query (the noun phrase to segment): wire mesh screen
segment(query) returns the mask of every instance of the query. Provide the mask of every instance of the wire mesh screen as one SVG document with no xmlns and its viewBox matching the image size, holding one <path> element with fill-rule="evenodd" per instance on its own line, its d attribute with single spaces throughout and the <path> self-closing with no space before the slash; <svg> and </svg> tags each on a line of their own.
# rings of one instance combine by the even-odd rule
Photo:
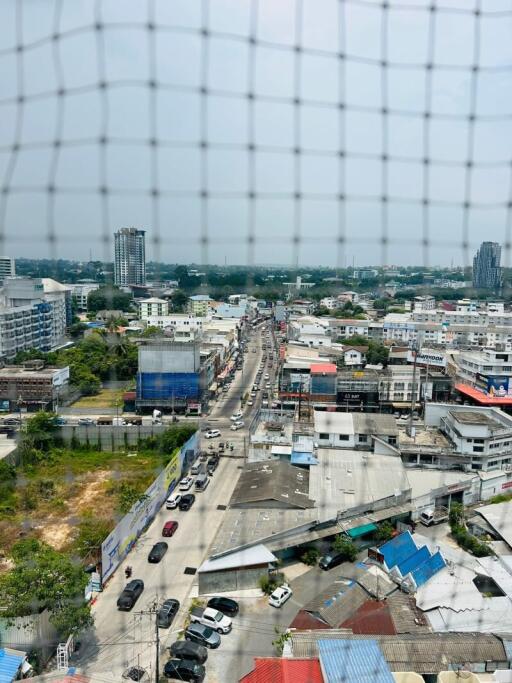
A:
<svg viewBox="0 0 512 683">
<path fill-rule="evenodd" d="M 247 284 L 252 284 L 256 267 L 267 263 L 292 269 L 318 265 L 340 270 L 352 265 L 470 265 L 474 251 L 484 238 L 502 242 L 506 266 L 509 258 L 512 206 L 511 3 L 507 0 L 384 1 L 362 0 L 148 0 L 144 2 L 54 0 L 36 3 L 4 0 L 0 8 L 0 174 L 0 248 L 4 256 L 112 262 L 114 232 L 125 225 L 146 229 L 146 248 L 156 281 L 161 263 L 247 265 Z M 213 476 L 211 488 L 221 488 L 224 498 L 213 511 L 201 498 L 196 504 L 202 514 L 192 535 L 168 549 L 174 566 L 170 585 L 165 563 L 148 566 L 144 597 L 131 615 L 116 611 L 115 602 L 125 580 L 118 575 L 95 604 L 96 627 L 83 638 L 83 650 L 75 662 L 79 671 L 97 680 L 110 680 L 129 667 L 140 666 L 154 679 L 155 605 L 179 594 L 180 616 L 160 638 L 162 659 L 187 616 L 198 566 L 211 555 L 230 573 L 237 568 L 221 561 L 227 548 L 246 548 L 264 527 L 270 535 L 282 532 L 276 509 L 253 514 L 250 501 L 218 532 L 249 448 L 249 435 L 232 433 L 241 459 L 223 460 L 221 478 Z M 349 577 L 317 571 L 314 578 L 288 574 L 295 594 L 275 613 L 261 598 L 244 592 L 244 611 L 206 663 L 208 681 L 235 681 L 252 667 L 253 656 L 267 656 L 290 643 L 283 631 L 301 608 L 305 626 L 340 627 L 344 620 L 325 621 L 325 603 L 314 605 L 311 584 L 324 602 L 336 601 L 350 584 L 357 583 L 356 603 L 370 593 L 360 585 L 357 566 Z M 314 521 L 336 519 L 341 488 L 329 488 L 317 475 L 316 515 L 306 505 L 284 511 L 291 528 L 305 528 Z M 264 337 L 259 328 L 251 341 L 256 351 L 236 390 L 203 421 L 212 428 L 240 405 L 239 395 L 254 384 Z M 426 650 L 439 648 L 417 609 L 405 604 Z M 396 476 L 396 508 L 404 502 L 409 479 L 391 467 L 382 477 L 384 490 Z M 330 467 L 344 467 L 343 497 L 350 498 L 351 463 L 337 464 L 334 455 Z M 294 652 L 316 657 L 316 644 L 296 644 Z M 362 464 L 359 476 L 375 483 L 374 464 Z M 439 615 L 439 631 L 466 631 L 459 619 L 452 629 Z M 349 682 L 350 663 L 343 657 L 336 665 Z M 386 665 L 372 657 L 375 682 Z M 282 420 L 278 430 L 292 429 L 283 417 L 269 415 L 267 422 Z M 321 676 L 312 661 L 303 681 Z M 450 664 L 459 669 L 469 664 L 459 653 Z M 152 543 L 144 535 L 135 548 L 150 550 Z M 508 598 L 495 595 L 504 614 L 509 608 Z M 377 602 L 382 610 L 387 596 L 377 588 Z M 484 622 L 480 629 L 491 634 L 498 625 Z M 265 564 L 265 553 L 243 561 Z M 414 639 L 405 626 L 396 637 Z M 451 475 L 440 475 L 438 486 L 446 485 Z M 290 495 L 302 496 L 300 480 Z M 463 569 L 485 574 L 481 565 Z M 280 680 L 276 669 L 265 680 Z M 194 566 L 185 565 L 190 548 Z"/>
</svg>

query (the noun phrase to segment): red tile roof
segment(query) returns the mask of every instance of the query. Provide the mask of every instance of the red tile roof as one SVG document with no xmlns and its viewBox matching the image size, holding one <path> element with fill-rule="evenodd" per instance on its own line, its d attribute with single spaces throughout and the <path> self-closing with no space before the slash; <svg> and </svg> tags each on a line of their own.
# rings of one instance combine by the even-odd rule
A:
<svg viewBox="0 0 512 683">
<path fill-rule="evenodd" d="M 321 374 L 337 374 L 337 368 L 335 364 L 327 363 L 318 363 L 316 364 L 311 364 L 310 369 L 310 373 Z"/>
<path fill-rule="evenodd" d="M 268 658 L 255 658 L 255 667 L 253 671 L 241 678 L 239 683 L 324 683 L 324 681 L 318 659 L 296 659 Z"/>
</svg>

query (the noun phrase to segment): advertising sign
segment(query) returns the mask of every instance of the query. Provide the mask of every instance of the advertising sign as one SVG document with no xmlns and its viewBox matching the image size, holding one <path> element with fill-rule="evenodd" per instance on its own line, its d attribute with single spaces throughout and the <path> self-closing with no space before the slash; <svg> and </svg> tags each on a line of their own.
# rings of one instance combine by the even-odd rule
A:
<svg viewBox="0 0 512 683">
<path fill-rule="evenodd" d="M 486 377 L 487 385 L 486 389 L 489 396 L 504 397 L 512 397 L 512 384 L 509 377 L 506 376 L 500 377 L 493 376 L 495 377 Z"/>
<path fill-rule="evenodd" d="M 446 367 L 446 357 L 442 352 L 435 350 L 423 349 L 420 353 L 417 354 L 416 359 L 417 364 L 426 366 L 427 365 L 437 367 Z M 408 362 L 413 363 L 415 354 L 413 350 L 409 349 L 408 351 L 407 358 Z"/>
<path fill-rule="evenodd" d="M 142 497 L 123 518 L 102 544 L 102 583 L 104 584 L 127 555 L 140 536 L 152 521 L 168 494 L 176 485 L 181 477 L 185 457 L 187 450 L 197 451 L 198 445 L 198 436 L 196 432 L 171 459 L 164 469 L 148 488 Z"/>
</svg>

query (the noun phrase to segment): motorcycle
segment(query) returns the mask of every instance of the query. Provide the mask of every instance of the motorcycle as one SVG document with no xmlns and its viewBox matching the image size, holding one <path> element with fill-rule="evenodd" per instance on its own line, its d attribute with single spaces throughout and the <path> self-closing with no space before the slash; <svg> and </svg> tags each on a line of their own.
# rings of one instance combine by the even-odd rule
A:
<svg viewBox="0 0 512 683">
<path fill-rule="evenodd" d="M 132 568 L 131 566 L 127 566 L 125 569 L 125 576 L 127 579 L 131 577 L 132 573 Z"/>
</svg>

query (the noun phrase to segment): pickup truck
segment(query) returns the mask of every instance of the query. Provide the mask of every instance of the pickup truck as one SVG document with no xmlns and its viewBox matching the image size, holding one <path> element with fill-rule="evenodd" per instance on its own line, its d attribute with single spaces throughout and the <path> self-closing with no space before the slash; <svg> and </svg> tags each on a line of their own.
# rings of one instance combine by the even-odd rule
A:
<svg viewBox="0 0 512 683">
<path fill-rule="evenodd" d="M 199 623 L 209 627 L 221 634 L 230 633 L 232 626 L 232 620 L 217 610 L 209 607 L 203 608 L 198 607 L 191 610 L 190 617 L 191 623 Z"/>
<path fill-rule="evenodd" d="M 445 521 L 449 518 L 449 511 L 446 507 L 438 506 L 439 507 L 432 508 L 425 510 L 420 513 L 420 522 L 425 526 L 430 526 Z"/>
</svg>

